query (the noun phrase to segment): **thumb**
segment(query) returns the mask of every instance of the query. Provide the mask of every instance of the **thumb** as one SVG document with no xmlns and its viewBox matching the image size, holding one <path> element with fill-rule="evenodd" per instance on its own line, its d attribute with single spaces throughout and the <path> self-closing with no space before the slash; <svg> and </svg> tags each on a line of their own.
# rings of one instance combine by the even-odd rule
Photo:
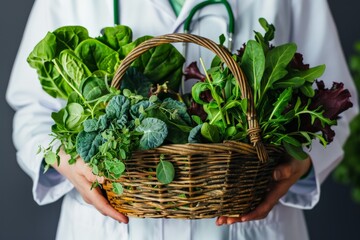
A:
<svg viewBox="0 0 360 240">
<path fill-rule="evenodd" d="M 283 163 L 276 167 L 274 171 L 273 172 L 273 178 L 275 181 L 279 181 L 290 178 L 293 172 L 292 168 L 292 164 L 288 163 Z"/>
</svg>

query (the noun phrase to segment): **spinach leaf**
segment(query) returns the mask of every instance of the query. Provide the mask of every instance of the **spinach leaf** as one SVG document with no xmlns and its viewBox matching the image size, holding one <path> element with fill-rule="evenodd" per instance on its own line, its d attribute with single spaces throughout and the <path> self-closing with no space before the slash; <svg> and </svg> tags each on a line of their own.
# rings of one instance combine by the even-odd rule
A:
<svg viewBox="0 0 360 240">
<path fill-rule="evenodd" d="M 74 50 L 79 44 L 81 42 L 89 38 L 88 32 L 87 29 L 81 26 L 65 26 L 57 29 L 52 33 L 56 36 L 57 42 L 57 49 L 58 53 L 63 50 L 65 49 L 69 49 Z"/>
<path fill-rule="evenodd" d="M 87 67 L 82 61 L 80 58 L 78 58 L 72 50 L 64 50 L 60 53 L 59 58 L 60 62 L 65 73 L 69 76 L 72 81 L 73 85 L 78 89 L 80 84 L 84 79 L 88 78 L 91 74 L 90 70 Z"/>
<path fill-rule="evenodd" d="M 110 27 L 106 27 L 102 29 L 103 31 L 102 36 L 101 36 L 96 39 L 102 42 L 116 51 L 117 51 L 123 46 L 131 42 L 132 40 L 132 31 L 129 27 L 122 25 L 116 25 L 118 26 Z"/>
<path fill-rule="evenodd" d="M 168 133 L 168 130 L 166 125 L 165 122 L 155 118 L 145 118 L 141 123 L 135 130 L 141 133 L 143 133 L 143 135 L 140 140 L 140 144 L 139 148 L 143 150 L 145 150 L 155 148 L 161 145 L 164 141 Z"/>
<path fill-rule="evenodd" d="M 104 79 L 98 77 L 92 76 L 87 78 L 82 81 L 79 87 L 80 91 L 86 100 L 89 101 L 97 99 L 107 94 L 108 90 Z"/>
<path fill-rule="evenodd" d="M 246 45 L 245 51 L 241 62 L 241 67 L 243 70 L 249 82 L 251 87 L 253 88 L 255 93 L 256 93 L 261 90 L 260 89 L 262 77 L 264 73 L 265 67 L 265 56 L 262 48 L 260 44 L 253 40 L 249 40 Z"/>
<path fill-rule="evenodd" d="M 44 63 L 46 62 L 50 62 L 55 58 L 57 49 L 57 43 L 55 34 L 48 32 L 44 38 L 35 46 L 33 50 L 28 57 L 27 60 L 30 66 L 36 69 L 38 69 L 42 68 Z"/>
<path fill-rule="evenodd" d="M 27 61 L 32 68 L 36 69 L 39 79 L 43 89 L 51 96 L 56 98 L 57 97 L 67 99 L 67 96 L 73 91 L 70 86 L 66 83 L 58 71 L 56 70 L 52 61 L 56 56 L 57 49 L 57 45 L 56 36 L 52 33 L 47 33 L 44 39 L 43 39 L 35 46 L 33 50 L 28 57 Z"/>
<path fill-rule="evenodd" d="M 287 153 L 293 157 L 294 158 L 298 160 L 305 160 L 308 156 L 303 150 L 301 146 L 297 146 L 290 143 L 291 142 L 283 141 L 283 145 Z"/>
<path fill-rule="evenodd" d="M 149 78 L 148 78 L 142 73 L 137 69 L 134 67 L 129 67 L 126 72 L 121 82 L 121 86 L 120 89 L 128 89 L 132 92 L 139 95 L 146 97 L 148 97 L 152 83 Z"/>
<path fill-rule="evenodd" d="M 81 104 L 75 103 L 71 103 L 66 106 L 66 113 L 67 113 L 65 121 L 65 126 L 70 130 L 75 130 L 82 127 L 82 125 L 81 125 L 85 117 L 84 114 L 84 109 Z"/>
<path fill-rule="evenodd" d="M 216 143 L 221 142 L 221 137 L 219 129 L 216 125 L 211 125 L 207 122 L 206 122 L 202 125 L 201 130 L 201 135 L 210 142 L 212 143 Z"/>
<path fill-rule="evenodd" d="M 132 66 L 136 67 L 136 68 L 152 81 L 153 84 L 162 84 L 168 81 L 168 87 L 174 91 L 178 91 L 181 81 L 182 71 L 182 67 L 185 60 L 181 54 L 175 47 L 170 44 L 164 44 L 149 50 L 143 54 L 133 62 Z"/>
<path fill-rule="evenodd" d="M 280 89 L 278 88 L 284 89 L 289 87 L 294 88 L 292 89 L 298 88 L 304 85 L 305 81 L 305 79 L 301 77 L 293 77 L 289 78 L 284 78 L 274 83 L 273 88 L 274 89 Z"/>
<path fill-rule="evenodd" d="M 75 52 L 78 57 L 82 59 L 82 60 L 90 70 L 92 72 L 98 70 L 102 70 L 112 75 L 118 67 L 120 63 L 119 54 L 114 50 L 103 43 L 94 39 L 87 39 L 82 42 L 76 47 Z"/>
</svg>

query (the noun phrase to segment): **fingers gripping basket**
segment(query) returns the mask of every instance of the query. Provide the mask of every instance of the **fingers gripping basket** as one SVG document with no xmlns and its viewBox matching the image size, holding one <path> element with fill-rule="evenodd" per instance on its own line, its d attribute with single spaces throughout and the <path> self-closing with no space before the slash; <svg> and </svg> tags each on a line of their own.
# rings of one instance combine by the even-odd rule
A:
<svg viewBox="0 0 360 240">
<path fill-rule="evenodd" d="M 252 94 L 242 71 L 226 49 L 205 38 L 189 34 L 170 34 L 153 38 L 144 42 L 134 49 L 122 62 L 114 77 L 112 85 L 118 88 L 121 80 L 127 69 L 136 58 L 151 48 L 166 43 L 182 42 L 195 43 L 212 51 L 221 58 L 231 71 L 238 82 L 243 98 L 248 99 L 248 109 L 247 116 L 249 128 L 248 133 L 251 144 L 231 141 L 217 144 L 178 144 L 166 145 L 150 150 L 134 152 L 131 159 L 126 160 L 126 173 L 118 180 L 124 187 L 123 195 L 117 195 L 112 192 L 112 184 L 108 180 L 103 186 L 110 204 L 117 210 L 129 216 L 135 217 L 196 219 L 223 216 L 237 216 L 245 214 L 255 208 L 263 198 L 270 181 L 273 169 L 282 154 L 281 150 L 272 146 L 264 146 L 261 141 L 259 124 L 256 117 Z M 155 169 L 160 160 L 160 155 L 165 160 L 172 162 L 175 168 L 175 180 L 169 184 L 165 185 L 157 181 Z"/>
</svg>

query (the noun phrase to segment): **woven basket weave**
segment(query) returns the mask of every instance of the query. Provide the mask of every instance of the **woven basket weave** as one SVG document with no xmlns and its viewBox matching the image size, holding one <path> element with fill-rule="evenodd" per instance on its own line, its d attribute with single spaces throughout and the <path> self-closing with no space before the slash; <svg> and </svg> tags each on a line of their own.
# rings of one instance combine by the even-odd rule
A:
<svg viewBox="0 0 360 240">
<path fill-rule="evenodd" d="M 212 51 L 223 60 L 233 74 L 239 84 L 242 93 L 242 97 L 248 99 L 248 109 L 247 116 L 249 128 L 248 133 L 251 144 L 232 141 L 216 144 L 178 144 L 166 145 L 150 150 L 133 152 L 131 159 L 126 160 L 126 173 L 118 180 L 124 186 L 124 193 L 120 196 L 112 192 L 112 185 L 109 180 L 102 186 L 111 205 L 120 212 L 133 217 L 166 218 L 197 219 L 221 216 L 237 216 L 245 214 L 254 209 L 262 200 L 270 183 L 272 171 L 283 154 L 282 149 L 272 146 L 264 146 L 261 141 L 259 125 L 256 116 L 251 90 L 241 69 L 226 49 L 210 40 L 202 37 L 190 34 L 169 34 L 147 40 L 134 49 L 122 62 L 113 79 L 112 86 L 119 88 L 121 80 L 127 69 L 135 59 L 151 48 L 167 43 L 182 42 L 195 43 Z M 172 162 L 175 168 L 175 179 L 170 184 L 164 185 L 157 181 L 156 174 L 156 167 L 160 160 L 160 156 L 164 160 Z"/>
</svg>

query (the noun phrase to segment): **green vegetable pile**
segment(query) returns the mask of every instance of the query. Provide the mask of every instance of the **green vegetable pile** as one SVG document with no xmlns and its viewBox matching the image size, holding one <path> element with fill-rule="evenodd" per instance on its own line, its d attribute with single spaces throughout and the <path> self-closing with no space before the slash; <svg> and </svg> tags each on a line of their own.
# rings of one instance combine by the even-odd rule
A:
<svg viewBox="0 0 360 240">
<path fill-rule="evenodd" d="M 233 56 L 242 68 L 253 91 L 254 104 L 262 131 L 262 138 L 265 143 L 281 146 L 293 157 L 300 160 L 305 159 L 308 155 L 304 152 L 303 147 L 311 147 L 312 140 L 317 139 L 325 146 L 332 141 L 335 134 L 330 126 L 335 125 L 340 113 L 351 107 L 349 90 L 343 89 L 343 83 L 334 83 L 331 89 L 325 89 L 323 81 L 316 81 L 323 73 L 326 67 L 322 65 L 310 68 L 308 64 L 304 64 L 302 55 L 296 52 L 297 46 L 293 43 L 288 43 L 278 46 L 273 46 L 269 43 L 274 37 L 275 27 L 263 19 L 259 19 L 260 23 L 266 32 L 263 36 L 260 32 L 255 32 L 255 40 L 250 40 Z M 216 57 L 212 64 L 212 68 L 204 75 L 200 73 L 195 63 L 191 64 L 186 71 L 188 78 L 199 78 L 199 82 L 193 86 L 192 91 L 194 112 L 203 109 L 202 119 L 198 120 L 199 125 L 197 129 L 202 135 L 196 139 L 211 142 L 220 142 L 226 140 L 233 140 L 248 142 L 247 135 L 248 128 L 245 113 L 249 103 L 245 100 L 240 99 L 241 94 L 232 75 Z M 312 89 L 315 82 L 318 89 Z M 202 105 L 201 109 L 196 104 Z"/>
<path fill-rule="evenodd" d="M 231 72 L 216 56 L 213 60 L 211 66 L 203 75 L 195 63 L 190 64 L 184 71 L 185 79 L 200 79 L 192 88 L 191 94 L 180 95 L 178 91 L 182 76 L 183 56 L 171 45 L 162 45 L 150 50 L 137 59 L 127 71 L 119 90 L 109 86 L 114 73 L 125 56 L 136 46 L 150 37 L 146 36 L 132 41 L 131 29 L 125 26 L 105 28 L 103 34 L 96 38 L 91 38 L 83 27 L 77 26 L 61 27 L 48 35 L 34 48 L 28 59 L 29 64 L 37 70 L 43 89 L 52 96 L 67 99 L 67 104 L 58 112 L 51 114 L 55 123 L 52 128 L 54 139 L 61 141 L 61 146 L 53 151 L 53 144 L 41 149 L 45 154 L 46 169 L 60 160 L 57 154 L 62 147 L 71 157 L 70 163 L 74 163 L 79 156 L 91 166 L 94 174 L 116 180 L 126 171 L 126 162 L 134 151 L 151 149 L 166 144 L 207 143 L 217 143 L 229 140 L 248 142 L 247 135 L 248 128 L 246 114 L 249 103 L 247 99 L 241 99 L 242 94 Z M 326 89 L 321 81 L 316 81 L 323 73 L 325 69 L 324 64 L 311 68 L 302 62 L 302 55 L 296 52 L 296 44 L 290 43 L 275 47 L 269 43 L 274 37 L 275 28 L 264 19 L 259 20 L 266 34 L 255 32 L 255 40 L 250 40 L 233 56 L 242 68 L 253 91 L 254 104 L 262 131 L 263 142 L 285 148 L 290 155 L 297 159 L 303 159 L 307 156 L 302 147 L 310 147 L 313 139 L 319 139 L 324 146 L 330 143 L 334 135 L 331 126 L 335 125 L 339 114 L 353 105 L 349 102 L 350 93 L 339 83 L 334 83 L 332 89 Z M 157 172 L 158 180 L 164 184 L 170 183 L 175 176 L 173 165 L 160 157 Z M 120 194 L 123 190 L 120 183 L 113 183 L 114 191 Z M 341 103 L 335 109 L 331 104 L 335 102 Z M 312 85 L 316 82 L 318 87 L 315 91 Z M 225 40 L 221 36 L 220 45 Z"/>
</svg>

